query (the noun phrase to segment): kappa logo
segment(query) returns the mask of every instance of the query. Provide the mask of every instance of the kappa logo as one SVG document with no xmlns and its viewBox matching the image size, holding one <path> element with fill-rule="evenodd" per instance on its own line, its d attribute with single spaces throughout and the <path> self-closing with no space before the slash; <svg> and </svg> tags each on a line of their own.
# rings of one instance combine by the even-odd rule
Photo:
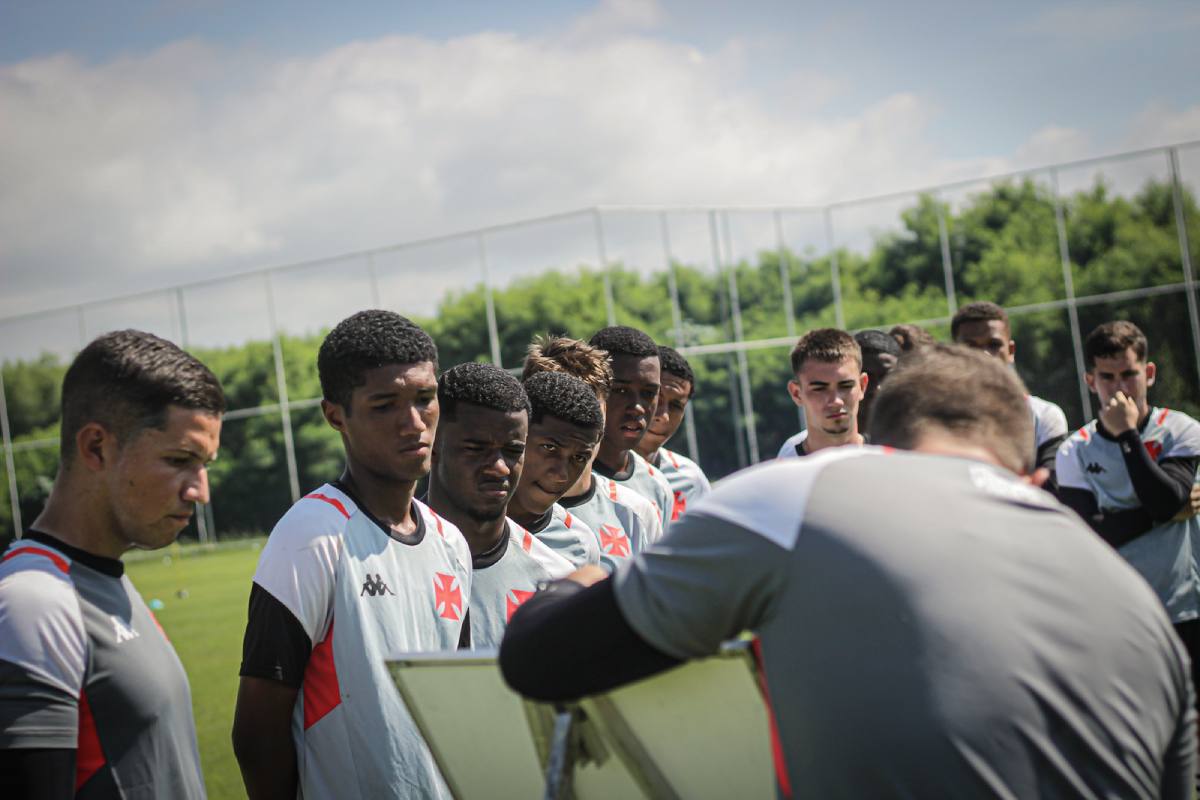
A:
<svg viewBox="0 0 1200 800">
<path fill-rule="evenodd" d="M 506 622 L 511 620 L 511 617 L 520 606 L 535 594 L 536 592 L 513 589 L 506 596 Z"/>
<path fill-rule="evenodd" d="M 454 576 L 442 573 L 435 573 L 434 579 L 435 601 L 435 610 L 441 618 L 457 621 L 461 619 L 463 606 L 461 589 L 457 585 L 457 580 Z"/>
<path fill-rule="evenodd" d="M 631 553 L 630 542 L 625 532 L 616 526 L 608 525 L 600 525 L 599 530 L 601 550 L 606 554 L 616 557 L 629 557 Z"/>
<path fill-rule="evenodd" d="M 1087 472 L 1093 474 L 1100 474 L 1106 472 L 1105 468 L 1099 464 L 1094 462 L 1087 464 L 1086 469 Z"/>
<path fill-rule="evenodd" d="M 116 615 L 109 615 L 113 625 L 115 639 L 117 644 L 123 643 L 139 637 L 139 633 L 133 629 Z"/>
<path fill-rule="evenodd" d="M 371 575 L 367 574 L 362 588 L 360 592 L 360 596 L 367 595 L 373 597 L 387 594 L 396 595 L 382 579 L 381 574 L 376 574 L 373 580 Z"/>
</svg>

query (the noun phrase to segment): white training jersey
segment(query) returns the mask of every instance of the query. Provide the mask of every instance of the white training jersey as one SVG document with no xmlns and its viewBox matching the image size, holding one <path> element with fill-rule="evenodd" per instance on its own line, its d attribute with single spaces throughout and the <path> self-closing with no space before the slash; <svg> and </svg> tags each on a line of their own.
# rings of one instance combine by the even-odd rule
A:
<svg viewBox="0 0 1200 800">
<path fill-rule="evenodd" d="M 313 644 L 292 720 L 301 797 L 307 798 L 369 797 L 373 798 L 450 797 L 447 786 L 387 672 L 384 659 L 405 653 L 455 650 L 460 642 L 471 590 L 471 555 L 459 530 L 416 499 L 412 500 L 418 531 L 402 540 L 376 521 L 345 492 L 328 483 L 296 503 L 275 526 L 262 553 L 253 581 L 294 614 Z"/>
<path fill-rule="evenodd" d="M 703 471 L 695 461 L 665 448 L 660 448 L 656 454 L 654 464 L 667 479 L 673 494 L 673 506 L 670 518 L 672 522 L 678 519 L 686 510 L 689 503 L 693 503 L 711 490 L 711 485 Z"/>
<path fill-rule="evenodd" d="M 808 438 L 808 430 L 804 429 L 785 440 L 778 451 L 777 458 L 782 459 L 799 457 L 800 453 L 796 449 Z"/>
<path fill-rule="evenodd" d="M 471 636 L 473 649 L 498 648 L 509 620 L 516 609 L 536 592 L 539 583 L 564 577 L 575 570 L 572 564 L 514 521 L 508 518 L 506 535 L 495 553 L 479 557 L 474 560 L 470 605 Z"/>
<path fill-rule="evenodd" d="M 1035 437 L 1035 448 L 1041 447 L 1045 443 L 1053 439 L 1064 437 L 1068 435 L 1069 430 L 1065 414 L 1058 405 L 1033 395 L 1027 395 L 1027 401 L 1034 421 Z"/>
<path fill-rule="evenodd" d="M 591 490 L 581 496 L 560 501 L 572 514 L 581 519 L 596 535 L 599 547 L 601 566 L 611 573 L 620 564 L 660 539 L 663 533 L 658 511 L 650 501 L 636 492 L 593 472 Z"/>
<path fill-rule="evenodd" d="M 540 541 L 565 558 L 576 568 L 591 564 L 600 564 L 599 542 L 596 535 L 588 525 L 557 502 L 551 507 L 549 515 L 545 518 L 544 527 L 536 529 L 530 529 Z"/>
</svg>

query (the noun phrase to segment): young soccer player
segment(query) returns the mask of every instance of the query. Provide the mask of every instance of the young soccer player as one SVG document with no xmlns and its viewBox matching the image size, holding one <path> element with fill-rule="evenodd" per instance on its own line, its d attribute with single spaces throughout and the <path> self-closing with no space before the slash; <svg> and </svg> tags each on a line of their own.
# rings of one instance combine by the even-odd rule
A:
<svg viewBox="0 0 1200 800">
<path fill-rule="evenodd" d="M 126 797 L 204 798 L 205 794 L 187 676 L 172 646 L 124 572 L 121 555 L 131 548 L 158 549 L 172 542 L 187 524 L 195 504 L 209 501 L 206 466 L 216 456 L 225 400 L 219 381 L 204 365 L 172 344 L 148 333 L 127 330 L 99 336 L 77 355 L 63 378 L 59 468 L 46 505 L 24 537 L 11 543 L 0 562 L 0 797 L 15 798 Z"/>
<path fill-rule="evenodd" d="M 508 516 L 534 534 L 541 541 L 569 560 L 576 567 L 600 563 L 599 541 L 589 527 L 556 502 L 575 485 L 592 460 L 604 427 L 603 413 L 596 395 L 588 385 L 571 375 L 557 372 L 541 372 L 533 375 L 523 383 L 531 408 L 525 462 L 518 485 L 509 503 Z"/>
<path fill-rule="evenodd" d="M 765 693 L 770 703 L 779 797 L 1055 797 L 1188 798 L 1196 762 L 1196 722 L 1185 654 L 1155 596 L 1137 574 L 1049 494 L 1031 486 L 1033 428 L 1018 377 L 1000 364 L 966 348 L 938 345 L 895 371 L 879 394 L 872 422 L 872 440 L 896 448 L 844 447 L 809 458 L 763 464 L 730 477 L 696 505 L 656 544 L 611 578 L 589 567 L 535 595 L 513 617 L 500 652 L 501 669 L 511 686 L 532 698 L 554 702 L 591 695 L 713 652 L 746 629 L 756 634 Z M 872 486 L 872 502 L 861 502 L 863 486 Z M 973 392 L 946 391 L 946 386 L 972 386 Z"/>
<path fill-rule="evenodd" d="M 661 366 L 661 386 L 658 405 L 645 434 L 635 450 L 653 467 L 657 468 L 667 478 L 673 494 L 672 522 L 686 510 L 689 502 L 694 502 L 710 490 L 710 483 L 700 467 L 695 461 L 667 449 L 664 445 L 677 431 L 683 421 L 686 407 L 695 393 L 695 376 L 687 360 L 675 349 L 665 346 L 658 347 Z"/>
<path fill-rule="evenodd" d="M 867 374 L 862 370 L 862 352 L 852 335 L 837 329 L 825 328 L 811 331 L 800 338 L 791 353 L 791 364 L 794 377 L 788 384 L 788 390 L 795 404 L 804 410 L 808 428 L 784 441 L 777 458 L 789 458 L 808 455 L 830 447 L 864 444 L 864 438 L 858 429 L 858 410 L 869 381 Z"/>
<path fill-rule="evenodd" d="M 468 600 L 471 589 L 471 553 L 461 532 L 413 497 L 417 481 L 428 473 L 439 415 L 436 346 L 422 329 L 393 312 L 375 310 L 356 313 L 333 328 L 319 348 L 318 363 L 324 420 L 341 435 L 347 463 L 343 475 L 299 500 L 275 526 L 262 552 L 251 590 L 233 732 L 234 747 L 249 797 L 374 798 L 449 797 L 448 789 L 385 669 L 384 658 L 403 652 L 449 650 L 469 644 Z"/>
<path fill-rule="evenodd" d="M 520 479 L 524 462 L 529 420 L 529 403 L 521 383 L 506 371 L 491 364 L 465 363 L 448 370 L 438 380 L 438 399 L 441 415 L 434 447 L 427 502 L 431 508 L 462 531 L 471 549 L 473 573 L 470 601 L 471 636 L 473 648 L 497 648 L 509 618 L 522 601 L 533 595 L 539 583 L 565 576 L 573 570 L 572 564 L 507 516 L 505 511 Z"/>
<path fill-rule="evenodd" d="M 1194 515 L 1189 501 L 1200 460 L 1200 424 L 1184 413 L 1150 405 L 1147 392 L 1156 380 L 1156 365 L 1148 359 L 1147 340 L 1141 330 L 1126 320 L 1099 325 L 1085 340 L 1086 381 L 1099 400 L 1099 417 L 1070 436 L 1057 452 L 1058 497 L 1075 510 L 1147 580 L 1164 603 L 1177 632 L 1191 654 L 1194 680 L 1200 685 L 1200 553 L 1195 548 L 1200 539 L 1200 520 Z"/>
<path fill-rule="evenodd" d="M 575 517 L 581 519 L 596 535 L 599 547 L 601 567 L 610 572 L 662 536 L 661 513 L 653 503 L 638 493 L 593 471 L 593 463 L 589 462 L 576 482 L 558 502 Z M 592 389 L 603 410 L 614 379 L 607 352 L 587 343 L 565 337 L 551 337 L 531 343 L 522 374 L 525 380 L 540 372 L 564 372 L 580 379 Z"/>
<path fill-rule="evenodd" d="M 855 333 L 854 338 L 861 351 L 863 372 L 869 377 L 857 413 L 858 429 L 861 433 L 867 431 L 871 408 L 875 397 L 887 376 L 896 366 L 902 353 L 899 343 L 890 335 L 878 330 L 868 329 Z"/>
<path fill-rule="evenodd" d="M 897 342 L 900 346 L 902 353 L 908 353 L 915 350 L 919 350 L 937 343 L 934 337 L 926 330 L 919 326 L 911 324 L 899 324 L 892 327 L 888 332 Z"/>
<path fill-rule="evenodd" d="M 954 341 L 981 351 L 1010 366 L 1014 365 L 1016 345 L 1011 337 L 1009 317 L 1002 307 L 990 302 L 976 302 L 961 307 L 951 320 L 951 336 Z M 1036 466 L 1049 471 L 1051 477 L 1046 487 L 1052 489 L 1054 482 L 1055 457 L 1059 446 L 1067 437 L 1068 429 L 1065 415 L 1060 407 L 1053 403 L 1030 394 L 1026 398 L 1035 428 Z"/>
<path fill-rule="evenodd" d="M 607 478 L 634 491 L 652 501 L 658 509 L 664 530 L 668 529 L 673 507 L 673 493 L 667 479 L 639 455 L 635 448 L 646 432 L 657 405 L 661 381 L 661 367 L 657 346 L 649 336 L 639 330 L 625 326 L 610 326 L 595 333 L 589 341 L 591 346 L 607 351 L 613 374 L 612 388 L 606 400 L 606 426 L 593 469 Z"/>
</svg>

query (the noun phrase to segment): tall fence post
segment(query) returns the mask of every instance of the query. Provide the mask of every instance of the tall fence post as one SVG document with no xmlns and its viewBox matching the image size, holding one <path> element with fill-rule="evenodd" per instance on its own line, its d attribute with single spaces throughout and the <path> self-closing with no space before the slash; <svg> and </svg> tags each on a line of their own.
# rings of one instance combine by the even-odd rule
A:
<svg viewBox="0 0 1200 800">
<path fill-rule="evenodd" d="M 952 261 L 948 236 L 948 230 L 945 215 L 945 211 L 939 197 L 935 194 L 934 198 L 937 214 L 942 264 L 949 315 L 953 317 L 957 310 L 957 303 Z"/>
<path fill-rule="evenodd" d="M 1190 252 L 1190 246 L 1177 149 L 1169 147 L 1168 158 L 1173 190 L 1173 201 L 1178 238 L 1186 289 L 1187 304 L 1198 380 L 1200 380 L 1200 315 L 1197 308 L 1196 286 Z"/>
<path fill-rule="evenodd" d="M 669 223 L 666 212 L 660 212 L 660 228 L 671 306 L 675 346 L 679 348 L 685 346 L 682 323 L 682 315 L 669 229 Z M 685 433 L 690 457 L 698 463 L 700 459 L 698 441 L 695 428 L 693 405 L 689 402 L 685 407 L 684 418 Z"/>
<path fill-rule="evenodd" d="M 606 313 L 607 325 L 612 326 L 617 324 L 614 295 L 606 249 L 606 244 L 601 212 L 598 208 L 593 208 L 593 217 L 598 256 L 601 273 Z"/>
<path fill-rule="evenodd" d="M 727 352 L 726 361 L 729 377 L 730 411 L 739 468 L 744 468 L 749 465 L 745 438 L 740 430 L 744 422 L 742 414 L 734 359 Z M 708 214 L 708 222 L 714 275 L 719 283 L 722 272 L 722 262 L 719 231 L 716 222 L 716 211 L 709 209 Z M 731 323 L 728 292 L 722 293 L 718 290 L 718 296 L 722 321 Z M 730 336 L 734 335 L 731 329 Z"/>
<path fill-rule="evenodd" d="M 839 260 L 834 235 L 831 206 L 824 207 L 824 216 L 825 230 L 830 263 L 831 279 L 834 298 L 836 327 L 843 330 L 846 326 L 841 287 Z"/>
<path fill-rule="evenodd" d="M 795 339 L 797 335 L 796 328 L 794 302 L 791 289 L 791 278 L 782 220 L 782 212 L 778 208 L 774 212 L 774 220 L 780 273 L 785 311 L 785 321 L 788 338 Z M 800 406 L 796 406 L 798 426 L 802 430 L 806 428 L 806 420 L 804 409 Z"/>
<path fill-rule="evenodd" d="M 13 448 L 3 375 L 3 362 L 0 360 L 0 430 L 4 451 L 7 480 L 15 538 L 20 539 L 23 535 L 23 526 L 20 512 L 18 487 L 16 478 Z"/>
<path fill-rule="evenodd" d="M 268 270 L 264 274 L 268 308 L 268 313 L 280 411 L 281 422 L 292 503 L 297 502 L 300 498 L 298 471 L 290 412 L 290 408 L 280 334 L 278 327 L 273 291 L 272 273 Z"/>
<path fill-rule="evenodd" d="M 744 347 L 739 346 L 737 350 L 737 359 L 741 389 L 742 409 L 750 462 L 752 464 L 758 463 L 760 459 L 747 355 Z M 730 300 L 735 342 L 740 346 L 744 340 L 744 335 L 740 304 L 740 298 L 737 282 L 737 268 L 734 258 L 728 211 L 724 211 L 722 217 L 726 252 L 724 262 Z"/>
<path fill-rule="evenodd" d="M 1082 349 L 1082 342 L 1073 280 L 1064 210 L 1060 194 L 1057 169 L 1050 169 L 1054 203 L 1055 219 L 1067 304 L 1082 409 L 1085 421 L 1090 420 L 1092 416 L 1090 393 L 1084 377 L 1086 366 Z"/>
<path fill-rule="evenodd" d="M 502 358 L 493 293 L 493 289 L 490 277 L 490 271 L 484 233 L 480 232 L 477 236 L 477 245 L 485 296 L 485 310 L 492 360 L 496 366 L 502 367 Z"/>
</svg>

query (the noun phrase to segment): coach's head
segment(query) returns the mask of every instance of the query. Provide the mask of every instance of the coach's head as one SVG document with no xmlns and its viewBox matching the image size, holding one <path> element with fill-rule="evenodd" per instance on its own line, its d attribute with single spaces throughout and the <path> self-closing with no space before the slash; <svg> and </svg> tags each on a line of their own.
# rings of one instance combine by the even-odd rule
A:
<svg viewBox="0 0 1200 800">
<path fill-rule="evenodd" d="M 877 397 L 870 421 L 871 443 L 903 449 L 975 457 L 1001 466 L 1025 476 L 1033 469 L 1033 422 L 1025 399 L 1027 391 L 1014 371 L 998 360 L 960 345 L 936 344 L 910 356 L 889 377 Z"/>
</svg>

